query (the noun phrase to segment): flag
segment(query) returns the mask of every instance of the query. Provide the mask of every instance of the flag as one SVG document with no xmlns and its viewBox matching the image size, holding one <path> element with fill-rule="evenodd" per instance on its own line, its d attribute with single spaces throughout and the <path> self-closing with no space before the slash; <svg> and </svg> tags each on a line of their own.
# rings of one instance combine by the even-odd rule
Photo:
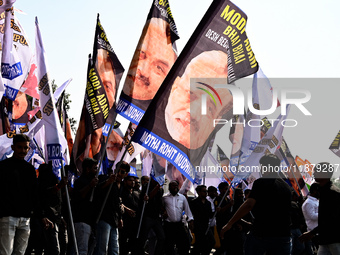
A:
<svg viewBox="0 0 340 255">
<path fill-rule="evenodd" d="M 307 196 L 308 194 L 308 189 L 304 180 L 300 172 L 302 167 L 301 166 L 299 167 L 296 162 L 294 157 L 291 152 L 285 140 L 283 138 L 282 141 L 280 149 L 278 154 L 276 155 L 281 155 L 280 159 L 282 159 L 282 163 L 285 167 L 284 175 L 285 175 L 289 182 L 286 182 L 294 189 L 296 193 L 300 195 Z"/>
<path fill-rule="evenodd" d="M 0 136 L 0 160 L 2 160 L 10 156 L 12 153 L 11 145 L 13 144 L 13 138 L 15 134 L 19 133 L 24 134 L 25 134 L 30 137 L 31 141 L 35 135 L 35 134 L 38 129 L 36 128 L 42 118 L 42 114 L 40 110 L 36 112 L 36 114 L 30 120 L 26 125 L 18 129 L 18 132 L 16 130 L 10 131 Z"/>
<path fill-rule="evenodd" d="M 0 1 L 0 13 L 2 13 L 7 9 L 11 8 L 16 1 L 17 0 L 4 0 Z"/>
<path fill-rule="evenodd" d="M 310 165 L 304 160 L 298 156 L 297 157 L 296 155 L 295 160 L 297 167 L 300 171 L 300 173 L 304 181 L 307 186 L 307 187 L 309 191 L 309 188 L 312 183 L 313 178 L 312 169 L 310 169 Z"/>
<path fill-rule="evenodd" d="M 176 41 L 179 37 L 172 13 L 170 8 L 169 1 L 162 5 L 158 1 L 154 1 L 151 7 L 139 41 L 132 60 L 129 69 L 116 111 L 131 122 L 127 132 L 134 132 L 135 129 L 148 106 L 177 58 Z M 116 162 L 121 160 L 128 162 L 138 154 L 145 150 L 141 145 L 131 142 L 128 149 L 124 146 L 118 156 Z M 132 150 L 136 152 L 132 156 L 131 152 Z M 121 157 L 125 154 L 124 158 Z"/>
<path fill-rule="evenodd" d="M 234 115 L 232 119 L 232 125 L 230 128 L 229 139 L 232 144 L 231 154 L 230 159 L 230 166 L 233 172 L 236 172 L 240 159 L 242 142 L 244 133 L 244 128 L 245 122 L 244 115 Z"/>
<path fill-rule="evenodd" d="M 62 131 L 55 106 L 55 100 L 52 94 L 52 89 L 50 81 L 48 72 L 46 59 L 45 52 L 37 18 L 36 18 L 35 22 L 36 26 L 36 48 L 37 70 L 37 78 L 39 82 L 39 87 L 41 110 L 43 119 L 43 123 L 45 128 L 45 140 L 46 146 L 45 153 L 45 157 L 47 161 L 52 161 L 53 172 L 60 178 L 61 161 L 63 160 L 63 154 L 67 148 L 65 139 L 63 136 L 63 131 Z"/>
<path fill-rule="evenodd" d="M 151 172 L 153 160 L 152 152 L 148 150 L 144 150 L 140 155 L 142 164 L 141 175 L 144 176 L 149 176 Z"/>
<path fill-rule="evenodd" d="M 89 58 L 87 83 L 84 104 L 73 148 L 72 156 L 73 161 L 81 173 L 81 162 L 86 157 L 90 157 L 99 160 L 104 152 L 105 137 L 108 137 L 110 143 L 111 134 L 108 134 L 109 127 L 115 118 L 116 100 L 117 89 L 124 69 L 117 57 L 112 47 L 102 26 L 98 15 L 97 19 L 93 55 L 93 61 Z"/>
<path fill-rule="evenodd" d="M 172 13 L 170 7 L 168 0 L 162 4 L 158 1 L 153 1 L 139 41 L 132 60 L 129 69 L 116 111 L 134 124 L 138 124 L 145 111 L 148 107 L 169 71 L 177 58 L 176 41 L 179 37 Z"/>
<path fill-rule="evenodd" d="M 58 111 L 59 120 L 64 136 L 67 141 L 67 150 L 64 151 L 64 155 L 65 163 L 69 165 L 70 159 L 70 152 L 72 151 L 73 145 L 73 140 L 71 130 L 71 126 L 68 117 L 67 113 L 66 106 L 64 103 L 65 91 L 64 92 L 65 87 L 65 83 L 57 89 L 53 95 L 57 101 L 56 105 L 57 113 Z M 69 79 L 66 83 L 68 84 L 70 81 Z M 60 96 L 60 94 L 61 90 L 62 92 Z"/>
<path fill-rule="evenodd" d="M 31 60 L 32 56 L 27 39 L 26 35 L 18 20 L 14 15 L 13 8 L 7 10 L 0 15 L 5 15 L 5 19 L 0 19 L 0 25 L 4 27 L 4 34 L 1 39 L 3 43 L 2 46 L 1 71 L 2 76 L 4 85 L 6 89 L 6 97 L 11 100 L 14 101 L 16 97 L 21 86 L 29 73 Z"/>
<path fill-rule="evenodd" d="M 264 136 L 254 149 L 252 153 L 248 158 L 244 164 L 239 168 L 237 173 L 234 178 L 233 183 L 239 184 L 243 180 L 247 180 L 248 184 L 252 183 L 254 180 L 260 177 L 260 171 L 259 162 L 262 156 L 270 153 L 274 154 L 279 147 L 281 143 L 282 139 L 282 135 L 284 127 L 282 123 L 286 118 L 289 112 L 290 107 L 291 106 L 287 105 L 286 115 L 280 115 L 277 120 Z"/>
<path fill-rule="evenodd" d="M 332 143 L 331 144 L 329 148 L 333 153 L 339 157 L 340 157 L 340 152 L 339 148 L 340 144 L 340 131 L 339 131 L 336 136 Z"/>
<path fill-rule="evenodd" d="M 254 110 L 270 110 L 277 106 L 277 95 L 273 96 L 273 90 L 268 79 L 264 74 L 261 68 L 259 68 L 258 72 L 254 74 L 252 88 L 252 101 L 253 105 L 249 105 L 250 108 L 246 116 L 241 152 L 239 165 L 243 165 L 248 158 L 251 154 L 261 139 L 261 129 L 264 122 L 260 119 L 264 116 L 253 114 Z"/>
<path fill-rule="evenodd" d="M 165 79 L 139 124 L 134 136 L 133 141 L 166 158 L 189 179 L 193 182 L 195 178 L 194 170 L 195 166 L 199 166 L 211 140 L 215 135 L 220 126 L 215 128 L 213 124 L 213 119 L 230 119 L 232 115 L 232 97 L 228 89 L 219 87 L 217 85 L 230 83 L 242 77 L 255 73 L 259 68 L 245 32 L 245 28 L 247 17 L 239 8 L 229 1 L 214 1 L 201 21 Z M 202 100 L 208 96 L 207 105 L 201 104 Z M 204 113 L 204 109 L 210 113 Z"/>
<path fill-rule="evenodd" d="M 40 99 L 39 91 L 38 89 L 37 70 L 36 60 L 35 56 L 33 56 L 31 62 L 29 73 L 26 79 L 20 89 L 20 91 L 36 99 Z"/>
<path fill-rule="evenodd" d="M 236 173 L 236 169 L 234 170 L 231 165 L 231 162 L 222 149 L 218 146 L 217 147 L 217 161 L 220 165 L 223 173 L 223 179 L 229 183 L 233 180 L 234 176 Z"/>
</svg>

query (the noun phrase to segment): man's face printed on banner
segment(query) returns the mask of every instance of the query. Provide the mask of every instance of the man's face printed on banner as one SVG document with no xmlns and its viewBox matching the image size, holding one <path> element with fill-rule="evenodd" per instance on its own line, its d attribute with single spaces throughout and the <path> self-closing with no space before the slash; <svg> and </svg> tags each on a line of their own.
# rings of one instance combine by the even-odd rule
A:
<svg viewBox="0 0 340 255">
<path fill-rule="evenodd" d="M 222 83 L 221 79 L 210 79 L 213 78 L 225 78 L 224 84 L 227 84 L 228 68 L 228 58 L 227 54 L 221 51 L 206 51 L 193 58 L 187 66 L 181 78 L 177 77 L 173 84 L 167 105 L 165 111 L 165 117 L 166 127 L 172 138 L 189 149 L 195 149 L 200 147 L 204 144 L 214 128 L 213 123 L 214 119 L 221 118 L 222 115 L 232 109 L 232 96 L 228 90 L 224 88 L 216 89 L 222 101 L 222 105 L 218 101 L 216 105 L 208 95 L 207 98 L 207 114 L 202 116 L 201 109 L 202 94 L 207 93 L 200 89 L 194 87 L 190 88 L 190 78 L 201 78 L 198 82 L 212 86 Z"/>
<path fill-rule="evenodd" d="M 123 91 L 125 94 L 134 99 L 141 100 L 151 100 L 154 96 L 171 68 L 177 57 L 173 50 L 170 35 L 170 28 L 167 22 L 159 18 L 152 18 L 149 23 L 147 31 L 143 30 L 144 40 L 139 42 L 128 72 L 125 85 Z"/>
</svg>

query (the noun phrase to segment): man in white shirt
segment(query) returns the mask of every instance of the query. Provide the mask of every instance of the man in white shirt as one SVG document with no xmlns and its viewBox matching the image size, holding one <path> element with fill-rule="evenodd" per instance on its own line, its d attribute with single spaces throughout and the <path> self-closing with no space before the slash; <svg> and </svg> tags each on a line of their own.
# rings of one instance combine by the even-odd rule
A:
<svg viewBox="0 0 340 255">
<path fill-rule="evenodd" d="M 169 183 L 169 193 L 163 196 L 163 204 L 165 208 L 164 219 L 165 217 L 164 228 L 166 239 L 165 250 L 166 254 L 173 254 L 175 244 L 179 255 L 187 255 L 189 252 L 190 244 L 190 240 L 185 228 L 182 218 L 183 212 L 188 216 L 189 226 L 192 230 L 193 224 L 193 217 L 187 200 L 185 196 L 179 193 L 178 183 L 175 179 Z"/>
<path fill-rule="evenodd" d="M 302 210 L 305 220 L 307 227 L 307 231 L 311 231 L 312 230 L 318 226 L 318 215 L 319 199 L 318 201 L 319 195 L 319 184 L 317 183 L 313 183 L 310 188 L 310 193 L 305 201 L 302 206 Z M 311 241 L 307 242 L 306 243 L 306 250 L 307 254 L 313 254 L 313 248 L 311 247 L 315 246 Z"/>
</svg>

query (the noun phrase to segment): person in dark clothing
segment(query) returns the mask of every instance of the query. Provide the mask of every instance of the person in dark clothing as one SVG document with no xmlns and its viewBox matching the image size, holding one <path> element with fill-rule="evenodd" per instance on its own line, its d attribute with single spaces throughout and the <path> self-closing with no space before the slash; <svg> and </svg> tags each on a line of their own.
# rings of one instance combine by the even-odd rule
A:
<svg viewBox="0 0 340 255">
<path fill-rule="evenodd" d="M 97 210 L 95 218 L 100 218 L 96 226 L 96 246 L 94 252 L 95 255 L 99 255 L 106 254 L 110 255 L 114 254 L 119 255 L 119 243 L 118 241 L 119 237 L 118 228 L 123 227 L 122 214 L 122 205 L 120 197 L 121 184 L 123 179 L 130 170 L 130 166 L 125 162 L 123 162 L 115 173 L 109 172 L 108 175 L 103 175 L 99 176 L 99 184 L 96 190 L 96 206 Z M 104 200 L 108 194 L 107 201 Z M 102 211 L 98 211 L 104 206 Z"/>
<path fill-rule="evenodd" d="M 299 197 L 295 190 L 292 190 L 291 212 L 291 226 L 292 246 L 292 255 L 300 255 L 305 249 L 305 245 L 298 240 L 298 238 L 306 228 L 305 221 L 302 211 L 302 206 L 299 201 Z"/>
<path fill-rule="evenodd" d="M 218 186 L 218 188 L 220 193 L 216 198 L 214 202 L 215 207 L 217 212 L 216 217 L 216 222 L 217 232 L 219 233 L 224 225 L 226 224 L 231 217 L 231 209 L 233 205 L 233 201 L 228 196 L 230 192 L 229 189 L 229 184 L 226 182 L 221 182 Z M 228 238 L 221 240 L 221 246 L 217 249 L 215 253 L 216 255 L 221 254 L 223 254 L 226 250 L 228 245 L 227 240 L 228 242 Z M 222 200 L 224 196 L 227 192 L 227 194 L 222 202 Z"/>
<path fill-rule="evenodd" d="M 198 197 L 192 200 L 189 205 L 194 218 L 194 227 L 195 241 L 194 246 L 192 252 L 194 254 L 200 254 L 204 255 L 209 254 L 215 243 L 214 237 L 210 228 L 207 234 L 205 234 L 208 228 L 209 221 L 213 216 L 212 208 L 211 207 L 211 203 L 206 199 L 207 195 L 207 189 L 205 185 L 197 185 L 196 190 Z"/>
<path fill-rule="evenodd" d="M 60 255 L 60 248 L 58 235 L 62 219 L 61 211 L 62 199 L 61 189 L 65 187 L 67 183 L 67 177 L 63 177 L 60 182 L 57 176 L 53 172 L 52 167 L 52 163 L 50 160 L 49 164 L 44 164 L 40 165 L 39 170 L 39 176 L 38 180 L 39 186 L 38 192 L 39 190 L 40 205 L 42 212 L 42 218 L 46 218 L 53 223 L 52 224 L 43 226 L 43 231 L 44 239 L 45 243 L 44 248 L 45 253 L 51 255 Z"/>
<path fill-rule="evenodd" d="M 83 171 L 80 177 L 76 180 L 74 184 L 74 188 L 72 194 L 71 202 L 74 224 L 75 232 L 77 243 L 79 255 L 87 255 L 88 251 L 89 241 L 94 222 L 93 214 L 94 206 L 93 202 L 90 200 L 92 192 L 94 188 L 98 182 L 98 178 L 96 178 L 96 174 L 98 170 L 97 164 L 98 164 L 97 160 L 89 158 L 85 158 L 82 163 L 82 167 Z M 74 254 L 74 249 L 70 254 Z"/>
<path fill-rule="evenodd" d="M 339 217 L 340 213 L 340 191 L 330 180 L 335 170 L 333 165 L 327 162 L 323 162 L 318 164 L 314 168 L 314 177 L 316 182 L 319 183 L 319 190 L 320 194 L 319 203 L 318 222 L 318 226 L 311 231 L 307 232 L 300 236 L 300 241 L 307 241 L 313 238 L 317 233 L 319 236 L 319 247 L 318 254 L 329 254 L 336 255 L 340 254 L 340 237 L 339 233 L 340 225 Z"/>
<path fill-rule="evenodd" d="M 144 200 L 146 203 L 144 213 L 142 220 L 142 224 L 138 240 L 138 247 L 139 254 L 144 254 L 143 251 L 144 246 L 147 239 L 150 231 L 153 230 L 156 235 L 157 240 L 154 253 L 156 255 L 163 254 L 164 245 L 165 239 L 165 234 L 163 230 L 161 217 L 162 213 L 162 198 L 164 191 L 161 187 L 158 182 L 151 178 L 150 185 L 148 193 L 146 193 L 148 183 L 145 183 L 140 194 L 138 218 L 140 219 L 140 217 L 143 206 Z"/>
<path fill-rule="evenodd" d="M 139 192 L 134 190 L 135 180 L 136 180 L 134 176 L 128 176 L 124 180 L 124 186 L 121 193 L 121 197 L 124 209 L 123 220 L 124 227 L 119 230 L 119 240 L 120 254 L 127 255 L 131 250 L 131 254 L 136 254 L 136 236 L 138 225 L 138 220 L 136 214 L 138 209 L 139 199 Z"/>
<path fill-rule="evenodd" d="M 35 169 L 32 165 L 25 161 L 25 157 L 29 150 L 29 146 L 30 138 L 23 134 L 18 134 L 13 137 L 13 143 L 12 148 L 13 152 L 13 156 L 0 162 L 0 246 L 0 254 L 24 254 L 28 242 L 30 231 L 30 218 L 32 215 L 33 211 L 37 209 L 37 181 Z"/>
<path fill-rule="evenodd" d="M 245 245 L 245 255 L 256 254 L 261 254 L 289 255 L 291 252 L 291 245 L 290 228 L 291 222 L 290 218 L 291 198 L 291 190 L 287 183 L 278 177 L 276 169 L 280 167 L 280 160 L 275 154 L 267 154 L 260 159 L 262 178 L 256 180 L 253 185 L 252 190 L 248 198 L 242 205 L 229 221 L 222 229 L 220 235 L 224 239 L 224 233 L 232 228 L 232 226 L 244 216 L 251 211 L 255 218 L 253 228 L 246 240 Z"/>
</svg>

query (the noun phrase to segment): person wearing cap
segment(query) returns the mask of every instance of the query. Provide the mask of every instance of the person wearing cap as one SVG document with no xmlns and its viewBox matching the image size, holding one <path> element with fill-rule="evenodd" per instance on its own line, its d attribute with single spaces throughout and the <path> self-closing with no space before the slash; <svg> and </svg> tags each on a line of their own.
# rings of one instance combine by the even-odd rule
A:
<svg viewBox="0 0 340 255">
<path fill-rule="evenodd" d="M 169 193 L 165 194 L 162 199 L 165 208 L 164 217 L 165 218 L 164 225 L 165 237 L 166 235 L 165 250 L 166 254 L 173 254 L 175 245 L 176 245 L 179 254 L 188 254 L 190 247 L 190 242 L 189 237 L 186 232 L 184 223 L 182 221 L 182 216 L 184 211 L 188 217 L 189 225 L 192 229 L 193 221 L 193 217 L 187 200 L 185 196 L 177 192 L 179 191 L 179 184 L 175 179 L 169 183 Z"/>
</svg>

